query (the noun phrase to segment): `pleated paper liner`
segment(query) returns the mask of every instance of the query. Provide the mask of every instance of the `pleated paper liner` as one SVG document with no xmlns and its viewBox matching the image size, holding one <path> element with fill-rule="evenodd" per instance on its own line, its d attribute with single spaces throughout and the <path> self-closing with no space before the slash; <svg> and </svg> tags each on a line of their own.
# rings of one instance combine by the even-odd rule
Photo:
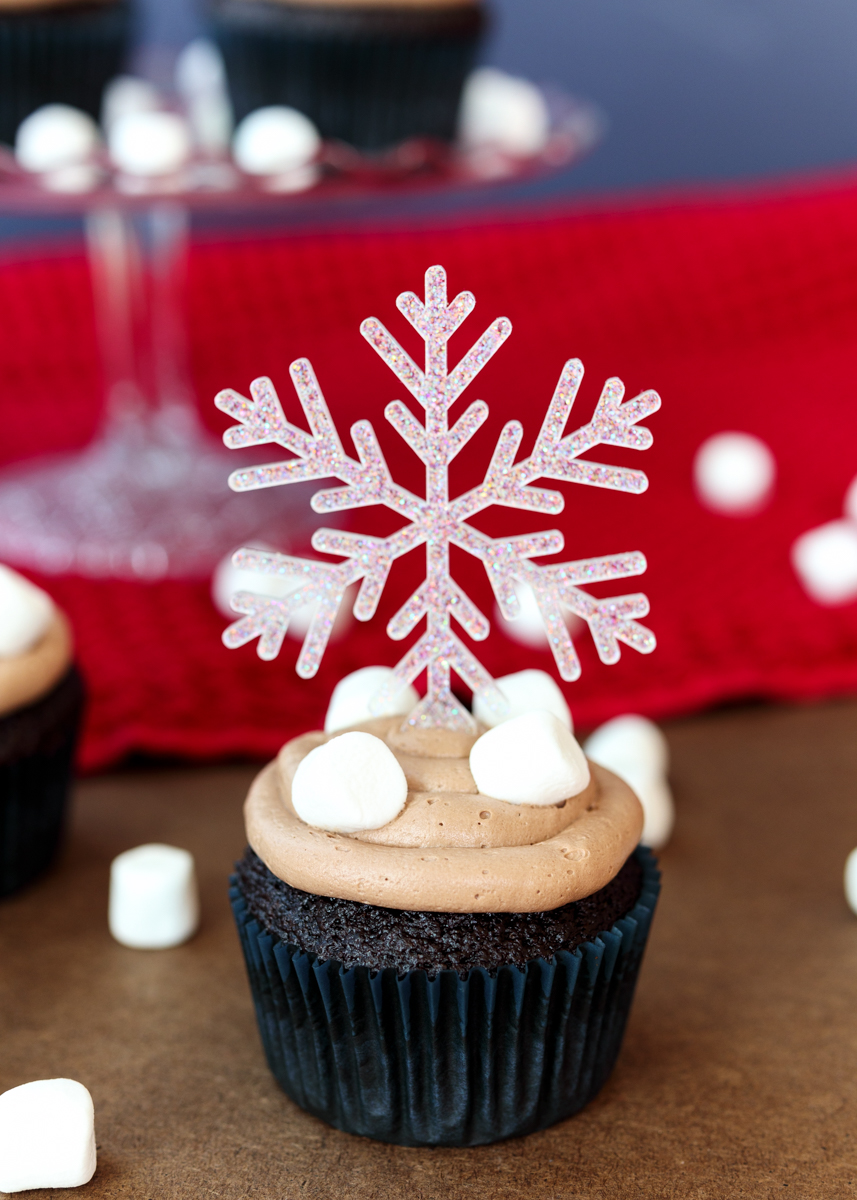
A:
<svg viewBox="0 0 857 1200">
<path fill-rule="evenodd" d="M 635 853 L 643 868 L 642 893 L 630 912 L 597 937 L 549 960 L 533 959 L 523 968 L 503 966 L 493 975 L 478 967 L 463 978 L 447 969 L 429 981 L 425 971 L 414 969 L 400 978 L 395 970 L 344 969 L 337 961 L 322 961 L 267 932 L 252 915 L 233 877 L 230 894 L 249 975 L 262 1041 L 270 1068 L 285 1092 L 302 1108 L 344 1131 L 402 1145 L 474 1146 L 540 1130 L 574 1114 L 596 1095 L 609 1075 L 618 1056 L 661 880 L 653 854 L 641 846 Z"/>
<path fill-rule="evenodd" d="M 50 864 L 61 840 L 67 800 L 72 776 L 75 748 L 83 705 L 83 685 L 78 672 L 74 668 L 41 700 L 0 720 L 0 896 L 11 893 L 31 880 Z"/>
<path fill-rule="evenodd" d="M 17 127 L 26 116 L 44 104 L 58 102 L 79 108 L 98 118 L 104 85 L 123 70 L 130 36 L 130 6 L 119 1 L 0 11 L 0 141 L 13 145 Z"/>
<path fill-rule="evenodd" d="M 364 151 L 383 150 L 410 138 L 435 138 L 448 141 L 454 137 L 463 84 L 473 65 L 484 21 L 482 9 L 476 6 L 359 9 L 346 7 L 280 4 L 269 0 L 214 0 L 211 12 L 212 31 L 224 57 L 235 116 L 238 121 L 258 107 L 275 104 L 290 105 L 313 120 L 323 138 L 343 141 Z"/>
</svg>

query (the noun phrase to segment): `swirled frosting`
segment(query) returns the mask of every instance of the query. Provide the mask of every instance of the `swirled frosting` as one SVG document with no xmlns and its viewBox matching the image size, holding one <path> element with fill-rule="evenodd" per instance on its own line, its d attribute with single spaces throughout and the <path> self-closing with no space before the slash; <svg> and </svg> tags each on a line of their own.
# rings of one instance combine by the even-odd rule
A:
<svg viewBox="0 0 857 1200">
<path fill-rule="evenodd" d="M 639 840 L 643 822 L 642 806 L 626 783 L 605 769 L 591 763 L 592 780 L 582 793 L 549 807 L 503 802 L 478 793 L 467 759 L 475 737 L 446 730 L 416 730 L 401 726 L 401 717 L 374 719 L 358 727 L 387 741 L 405 773 L 409 790 L 406 804 L 399 816 L 381 828 L 350 835 L 323 832 L 301 822 L 291 803 L 291 781 L 302 758 L 332 735 L 310 733 L 290 741 L 253 782 L 244 808 L 249 843 L 273 873 L 293 887 L 312 893 L 399 909 L 446 912 L 545 912 L 598 891 L 615 876 Z"/>
<path fill-rule="evenodd" d="M 5 716 L 38 700 L 55 686 L 71 666 L 73 653 L 73 642 L 71 630 L 68 620 L 59 610 L 55 609 L 46 630 L 39 640 L 28 650 L 9 658 L 0 658 L 0 717 Z"/>
</svg>

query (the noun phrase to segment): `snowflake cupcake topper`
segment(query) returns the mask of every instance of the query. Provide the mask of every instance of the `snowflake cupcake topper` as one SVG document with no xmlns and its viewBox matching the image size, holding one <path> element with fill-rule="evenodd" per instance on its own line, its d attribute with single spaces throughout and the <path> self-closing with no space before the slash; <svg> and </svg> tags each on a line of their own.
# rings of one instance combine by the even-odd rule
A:
<svg viewBox="0 0 857 1200">
<path fill-rule="evenodd" d="M 512 332 L 507 318 L 497 318 L 453 369 L 448 371 L 447 342 L 474 308 L 474 295 L 464 291 L 448 303 L 446 273 L 439 265 L 426 271 L 424 303 L 411 292 L 398 296 L 397 306 L 425 342 L 425 370 L 421 370 L 379 321 L 371 317 L 361 324 L 362 334 L 424 410 L 424 422 L 398 399 L 386 406 L 385 417 L 426 466 L 424 498 L 394 482 L 371 424 L 363 419 L 350 428 L 358 459 L 345 452 L 309 361 L 299 358 L 289 369 L 311 431 L 306 432 L 287 421 L 271 381 L 263 377 L 251 384 L 251 401 L 228 389 L 218 394 L 216 405 L 239 422 L 223 435 L 230 449 L 273 442 L 296 455 L 292 459 L 234 472 L 228 483 L 237 492 L 335 476 L 346 486 L 317 492 L 311 502 L 317 514 L 382 504 L 405 520 L 401 528 L 385 539 L 324 527 L 313 534 L 313 549 L 343 558 L 336 564 L 243 548 L 233 558 L 237 567 L 296 579 L 295 589 L 279 600 L 240 591 L 232 600 L 233 609 L 245 615 L 224 631 L 223 642 L 233 649 L 259 637 L 258 656 L 271 660 L 278 654 L 292 616 L 304 606 L 316 606 L 297 664 L 297 673 L 307 679 L 317 671 L 339 608 L 350 585 L 362 580 L 353 611 L 364 622 L 374 615 L 394 560 L 420 546 L 426 546 L 426 580 L 390 620 L 386 630 L 393 640 L 404 640 L 425 616 L 426 627 L 375 700 L 379 707 L 426 670 L 428 692 L 406 720 L 415 725 L 473 729 L 473 719 L 450 689 L 452 671 L 492 706 L 501 710 L 506 704 L 490 676 L 453 629 L 452 618 L 477 642 L 487 638 L 490 623 L 450 575 L 451 544 L 482 560 L 501 611 L 508 620 L 520 614 L 516 584 L 532 587 L 559 672 L 569 682 L 580 676 L 580 665 L 562 612 L 567 609 L 588 623 L 601 661 L 611 664 L 620 658 L 619 641 L 645 654 L 655 649 L 654 635 L 636 620 L 649 612 L 648 600 L 642 592 L 599 600 L 581 587 L 646 571 L 643 554 L 628 552 L 605 557 L 538 566 L 531 560 L 562 551 L 565 539 L 557 529 L 495 539 L 474 528 L 468 520 L 493 504 L 555 515 L 565 507 L 561 493 L 530 485 L 542 478 L 641 494 L 649 485 L 644 473 L 579 458 L 599 443 L 645 450 L 653 436 L 638 424 L 661 406 L 657 393 L 649 390 L 623 403 L 624 387 L 616 377 L 606 382 L 591 421 L 562 436 L 583 375 L 579 359 L 566 362 L 531 455 L 515 462 L 524 430 L 517 420 L 504 425 L 482 483 L 456 498 L 449 498 L 448 465 L 487 419 L 488 406 L 475 400 L 449 428 L 449 409 Z"/>
</svg>

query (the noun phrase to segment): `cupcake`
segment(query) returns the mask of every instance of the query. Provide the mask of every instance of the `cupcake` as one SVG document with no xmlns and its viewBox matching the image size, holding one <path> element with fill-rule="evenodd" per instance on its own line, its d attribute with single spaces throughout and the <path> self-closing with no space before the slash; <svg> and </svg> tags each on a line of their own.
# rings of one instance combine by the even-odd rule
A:
<svg viewBox="0 0 857 1200">
<path fill-rule="evenodd" d="M 618 1055 L 659 885 L 654 859 L 638 843 L 643 819 L 640 804 L 623 780 L 586 760 L 567 728 L 551 713 L 525 714 L 479 736 L 446 729 L 413 729 L 397 717 L 376 718 L 344 734 L 311 733 L 290 741 L 253 783 L 244 809 L 249 848 L 237 866 L 231 894 L 267 1060 L 278 1082 L 297 1104 L 341 1130 L 403 1145 L 472 1146 L 544 1128 L 580 1110 L 602 1087 Z M 485 794 L 486 779 L 507 795 L 526 795 L 526 802 Z"/>
<path fill-rule="evenodd" d="M 73 663 L 73 645 L 69 622 L 44 592 L 4 565 L 0 567 L 0 895 L 8 894 L 29 881 L 50 863 L 60 840 L 83 701 L 82 681 Z"/>
<path fill-rule="evenodd" d="M 213 0 L 211 15 L 213 32 L 224 58 L 236 120 L 258 108 L 273 105 L 291 106 L 309 117 L 324 138 L 341 140 L 365 151 L 378 151 L 415 137 L 453 140 L 464 81 L 472 68 L 485 18 L 480 0 L 266 0 Z"/>
<path fill-rule="evenodd" d="M 0 140 L 11 145 L 20 122 L 39 107 L 56 102 L 71 105 L 97 118 L 104 88 L 108 81 L 121 71 L 129 44 L 130 8 L 126 0 L 92 0 L 88 3 L 74 0 L 0 0 Z"/>
</svg>

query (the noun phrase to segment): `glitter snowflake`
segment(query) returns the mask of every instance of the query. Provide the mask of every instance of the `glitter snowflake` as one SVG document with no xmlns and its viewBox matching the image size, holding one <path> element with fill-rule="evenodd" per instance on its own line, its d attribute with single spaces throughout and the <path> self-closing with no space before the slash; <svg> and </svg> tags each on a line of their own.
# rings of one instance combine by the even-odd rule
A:
<svg viewBox="0 0 857 1200">
<path fill-rule="evenodd" d="M 233 472 L 228 483 L 239 492 L 332 477 L 346 485 L 317 492 L 310 503 L 317 514 L 380 505 L 393 511 L 406 523 L 387 538 L 336 529 L 318 529 L 311 540 L 314 550 L 341 558 L 336 563 L 250 549 L 239 550 L 233 560 L 237 567 L 291 578 L 293 591 L 277 599 L 240 591 L 231 604 L 242 616 L 223 633 L 225 645 L 236 648 L 258 637 L 258 656 L 271 660 L 278 654 L 290 621 L 302 607 L 316 606 L 297 663 L 297 674 L 308 679 L 317 671 L 339 609 L 351 584 L 361 583 L 352 612 L 362 622 L 374 615 L 394 560 L 424 544 L 426 548 L 426 580 L 390 620 L 386 630 L 393 640 L 405 639 L 425 617 L 425 628 L 374 701 L 379 706 L 426 671 L 427 693 L 407 719 L 412 724 L 472 729 L 472 718 L 450 689 L 452 671 L 499 712 L 505 703 L 493 680 L 453 629 L 453 617 L 475 642 L 487 638 L 490 623 L 450 574 L 450 545 L 457 546 L 482 561 L 501 611 L 508 620 L 520 614 L 518 587 L 528 584 L 534 592 L 559 673 L 568 682 L 580 676 L 580 665 L 563 613 L 569 611 L 587 622 L 601 661 L 612 665 L 620 658 L 620 641 L 645 654 L 655 649 L 654 635 L 637 621 L 650 610 L 644 593 L 597 599 L 582 587 L 645 572 L 645 558 L 638 552 L 538 566 L 531 560 L 561 552 L 565 541 L 558 530 L 492 539 L 469 522 L 492 504 L 555 515 L 565 507 L 561 493 L 531 485 L 538 479 L 563 481 L 640 494 L 649 484 L 642 472 L 580 459 L 599 443 L 645 450 L 653 439 L 638 423 L 660 408 L 659 395 L 649 390 L 625 402 L 621 380 L 607 380 L 591 421 L 563 435 L 584 371 L 578 359 L 566 362 L 531 455 L 515 462 L 524 432 L 520 421 L 509 421 L 502 430 L 482 482 L 453 500 L 449 497 L 448 465 L 484 423 L 489 407 L 476 399 L 449 428 L 448 411 L 512 332 L 507 318 L 497 318 L 451 371 L 447 367 L 447 342 L 474 308 L 474 295 L 464 291 L 448 303 L 446 272 L 438 265 L 426 271 L 424 303 L 411 292 L 398 296 L 397 306 L 425 342 L 425 367 L 422 371 L 380 322 L 370 317 L 360 326 L 363 335 L 425 412 L 422 422 L 398 399 L 386 406 L 385 417 L 426 466 L 425 497 L 394 483 L 371 423 L 361 419 L 350 428 L 357 459 L 345 452 L 309 360 L 299 359 L 289 369 L 309 426 L 309 433 L 288 422 L 270 379 L 260 378 L 251 385 L 251 401 L 228 389 L 218 394 L 216 405 L 239 422 L 223 435 L 230 449 L 273 443 L 293 453 L 292 459 Z"/>
</svg>

